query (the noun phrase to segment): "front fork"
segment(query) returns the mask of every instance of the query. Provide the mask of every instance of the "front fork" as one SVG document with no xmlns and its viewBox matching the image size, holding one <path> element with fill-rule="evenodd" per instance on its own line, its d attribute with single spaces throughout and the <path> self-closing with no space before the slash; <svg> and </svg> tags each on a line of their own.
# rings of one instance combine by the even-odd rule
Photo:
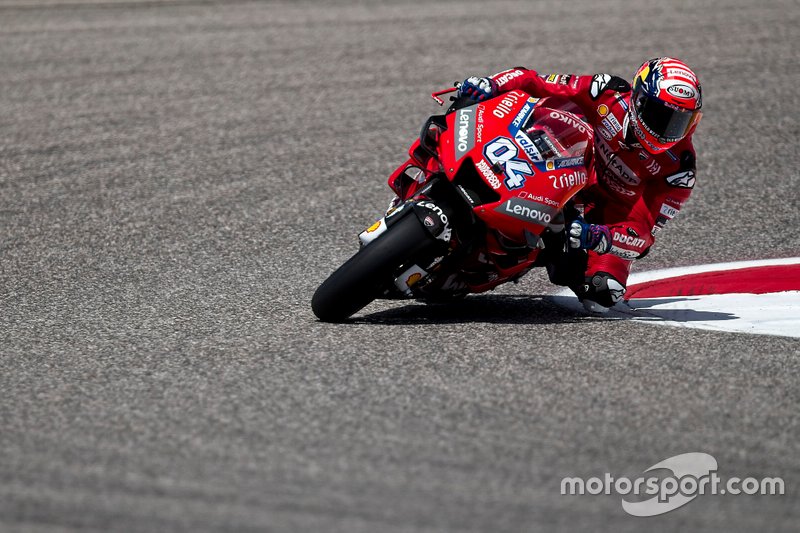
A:
<svg viewBox="0 0 800 533">
<path fill-rule="evenodd" d="M 476 233 L 474 229 L 476 220 L 470 209 L 443 175 L 436 175 L 418 189 L 411 198 L 388 210 L 385 216 L 377 221 L 358 236 L 361 246 L 367 246 L 403 218 L 409 216 L 416 217 L 431 239 L 431 246 L 425 247 L 424 251 L 404 264 L 398 272 L 394 285 L 406 297 L 414 296 L 415 290 L 424 286 L 450 257 L 456 253 L 460 254 L 468 247 Z"/>
</svg>

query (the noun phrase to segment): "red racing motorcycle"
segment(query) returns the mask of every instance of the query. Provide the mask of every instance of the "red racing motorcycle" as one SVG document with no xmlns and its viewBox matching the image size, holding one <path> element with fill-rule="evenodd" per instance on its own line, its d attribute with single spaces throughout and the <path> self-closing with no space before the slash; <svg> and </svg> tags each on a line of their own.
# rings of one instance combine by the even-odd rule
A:
<svg viewBox="0 0 800 533">
<path fill-rule="evenodd" d="M 345 320 L 377 298 L 441 301 L 490 290 L 501 284 L 518 279 L 534 267 L 544 265 L 540 256 L 545 249 L 564 250 L 564 228 L 574 216 L 571 200 L 586 184 L 592 149 L 592 130 L 572 103 L 552 98 L 537 99 L 517 89 L 480 103 L 463 97 L 455 98 L 446 113 L 429 117 L 409 152 L 409 158 L 387 180 L 396 197 L 386 214 L 359 235 L 360 250 L 325 280 L 313 295 L 312 308 L 319 320 L 335 322 Z M 440 95 L 457 90 L 457 86 L 431 95 L 441 104 Z"/>
</svg>

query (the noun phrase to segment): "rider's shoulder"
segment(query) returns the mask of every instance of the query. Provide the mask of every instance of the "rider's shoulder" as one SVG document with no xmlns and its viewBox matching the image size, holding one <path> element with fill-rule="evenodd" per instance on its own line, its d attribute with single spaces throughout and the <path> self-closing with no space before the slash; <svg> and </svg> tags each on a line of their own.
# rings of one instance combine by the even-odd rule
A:
<svg viewBox="0 0 800 533">
<path fill-rule="evenodd" d="M 598 100 L 605 92 L 620 93 L 627 93 L 631 91 L 631 86 L 625 79 L 611 74 L 601 73 L 592 75 L 589 90 L 589 95 L 594 100 Z"/>
<path fill-rule="evenodd" d="M 696 179 L 696 158 L 694 149 L 690 137 L 681 141 L 661 154 L 661 164 L 666 162 L 661 173 L 666 184 L 672 188 L 685 189 L 691 190 L 694 187 Z"/>
<path fill-rule="evenodd" d="M 696 166 L 696 154 L 691 137 L 688 137 L 683 139 L 669 149 L 664 154 L 675 162 L 677 167 L 681 170 L 694 170 Z"/>
</svg>

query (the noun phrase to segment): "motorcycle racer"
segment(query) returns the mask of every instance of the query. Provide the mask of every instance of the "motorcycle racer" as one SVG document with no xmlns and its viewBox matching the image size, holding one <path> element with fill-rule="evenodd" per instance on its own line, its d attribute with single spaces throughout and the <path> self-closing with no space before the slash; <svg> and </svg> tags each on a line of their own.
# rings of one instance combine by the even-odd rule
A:
<svg viewBox="0 0 800 533">
<path fill-rule="evenodd" d="M 568 229 L 569 248 L 566 258 L 554 259 L 547 267 L 552 282 L 570 286 L 589 311 L 603 312 L 622 299 L 632 262 L 647 254 L 657 234 L 681 209 L 690 195 L 696 180 L 695 153 L 691 138 L 701 117 L 702 95 L 697 75 L 684 63 L 668 56 L 645 61 L 635 74 L 632 85 L 623 79 L 609 74 L 582 75 L 560 74 L 538 74 L 535 70 L 518 67 L 506 70 L 489 77 L 469 77 L 460 85 L 460 94 L 476 101 L 482 101 L 502 93 L 518 89 L 538 98 L 557 97 L 571 101 L 594 130 L 594 157 L 586 165 L 590 175 L 588 184 L 576 200 L 584 205 L 584 215 L 576 217 Z"/>
</svg>

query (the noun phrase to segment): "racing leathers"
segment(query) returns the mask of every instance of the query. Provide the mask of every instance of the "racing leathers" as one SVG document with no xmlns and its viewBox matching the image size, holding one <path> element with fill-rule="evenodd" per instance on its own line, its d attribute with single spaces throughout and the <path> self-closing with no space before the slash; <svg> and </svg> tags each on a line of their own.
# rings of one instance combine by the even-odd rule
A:
<svg viewBox="0 0 800 533">
<path fill-rule="evenodd" d="M 586 163 L 589 174 L 587 186 L 575 201 L 584 205 L 584 218 L 587 223 L 607 226 L 612 241 L 607 254 L 589 249 L 582 279 L 555 274 L 554 282 L 570 286 L 580 298 L 608 307 L 621 300 L 633 260 L 644 256 L 652 245 L 656 235 L 680 210 L 690 195 L 695 182 L 695 152 L 689 135 L 666 151 L 653 155 L 640 145 L 630 129 L 627 111 L 630 104 L 631 87 L 624 79 L 607 74 L 583 75 L 556 74 L 540 75 L 534 70 L 517 67 L 491 76 L 492 91 L 496 94 L 519 89 L 535 97 L 560 97 L 574 103 L 594 130 L 594 146 L 593 161 Z"/>
</svg>

